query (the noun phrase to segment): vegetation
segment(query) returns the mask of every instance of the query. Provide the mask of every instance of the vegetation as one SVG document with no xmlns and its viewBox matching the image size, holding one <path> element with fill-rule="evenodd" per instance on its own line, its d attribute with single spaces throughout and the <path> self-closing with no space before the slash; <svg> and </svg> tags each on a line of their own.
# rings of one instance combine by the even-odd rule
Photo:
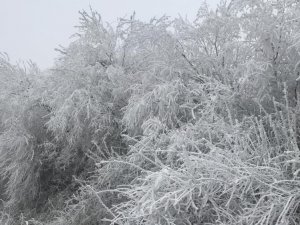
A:
<svg viewBox="0 0 300 225">
<path fill-rule="evenodd" d="M 299 112 L 300 76 L 300 3 L 296 0 L 234 0 L 220 2 L 216 10 L 212 10 L 203 2 L 193 23 L 182 18 L 171 19 L 167 17 L 155 18 L 146 23 L 135 19 L 134 15 L 120 20 L 116 29 L 104 23 L 97 11 L 81 12 L 78 31 L 73 42 L 66 48 L 56 49 L 62 54 L 50 71 L 40 71 L 34 63 L 23 65 L 13 65 L 6 54 L 1 54 L 0 63 L 0 198 L 0 224 L 9 225 L 19 224 L 36 225 L 92 225 L 103 224 L 134 225 L 161 225 L 208 224 L 239 225 L 252 224 L 271 225 L 300 224 L 300 116 Z"/>
</svg>

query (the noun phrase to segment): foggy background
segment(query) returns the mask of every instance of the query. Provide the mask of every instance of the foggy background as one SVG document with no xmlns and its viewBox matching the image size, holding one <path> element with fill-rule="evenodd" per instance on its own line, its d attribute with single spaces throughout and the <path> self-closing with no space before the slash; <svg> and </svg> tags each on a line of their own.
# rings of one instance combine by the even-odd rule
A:
<svg viewBox="0 0 300 225">
<path fill-rule="evenodd" d="M 31 60 L 37 64 L 42 69 L 50 68 L 57 54 L 54 50 L 58 45 L 67 46 L 70 42 L 70 36 L 77 31 L 74 26 L 78 25 L 78 20 L 79 16 L 78 11 L 83 9 L 88 10 L 90 6 L 101 14 L 103 21 L 106 21 L 116 26 L 117 18 L 131 15 L 135 10 L 136 14 L 136 18 L 146 21 L 155 16 L 167 15 L 173 17 L 180 15 L 191 20 L 195 18 L 198 9 L 201 4 L 202 0 L 0 0 L 0 52 L 7 52 L 12 62 L 20 60 Z M 207 0 L 207 3 L 211 6 L 215 7 L 220 0 Z"/>
</svg>

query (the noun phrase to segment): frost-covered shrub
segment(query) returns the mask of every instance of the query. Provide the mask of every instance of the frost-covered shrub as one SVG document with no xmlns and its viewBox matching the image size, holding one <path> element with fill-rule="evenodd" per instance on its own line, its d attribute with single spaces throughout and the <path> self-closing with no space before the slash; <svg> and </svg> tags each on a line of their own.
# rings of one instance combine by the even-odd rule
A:
<svg viewBox="0 0 300 225">
<path fill-rule="evenodd" d="M 0 66 L 1 88 L 0 101 L 1 111 L 0 154 L 1 179 L 6 194 L 5 199 L 8 199 L 10 203 L 23 202 L 23 203 L 32 198 L 36 192 L 36 187 L 29 189 L 30 185 L 35 183 L 34 165 L 29 164 L 33 158 L 33 141 L 29 134 L 25 130 L 20 117 L 22 112 L 30 100 L 30 94 L 32 85 L 35 83 L 34 79 L 37 75 L 38 71 L 33 64 L 29 65 L 28 71 L 19 65 L 12 65 L 9 61 L 9 59 L 4 53 L 0 59 Z"/>
<path fill-rule="evenodd" d="M 68 47 L 59 49 L 61 56 L 54 67 L 43 76 L 38 76 L 39 72 L 32 64 L 29 71 L 10 64 L 6 56 L 1 57 L 0 65 L 1 83 L 6 88 L 0 90 L 0 160 L 1 176 L 5 184 L 4 209 L 14 215 L 15 223 L 34 224 L 120 224 L 293 224 L 300 224 L 299 217 L 299 120 L 299 25 L 298 18 L 300 7 L 298 1 L 257 1 L 239 0 L 221 2 L 215 12 L 203 3 L 194 22 L 179 18 L 172 20 L 167 17 L 155 18 L 147 22 L 137 21 L 134 14 L 128 19 L 120 19 L 118 26 L 114 28 L 104 24 L 97 12 L 81 12 L 79 31 L 74 40 Z M 11 224 L 12 218 L 1 212 L 0 222 Z"/>
</svg>

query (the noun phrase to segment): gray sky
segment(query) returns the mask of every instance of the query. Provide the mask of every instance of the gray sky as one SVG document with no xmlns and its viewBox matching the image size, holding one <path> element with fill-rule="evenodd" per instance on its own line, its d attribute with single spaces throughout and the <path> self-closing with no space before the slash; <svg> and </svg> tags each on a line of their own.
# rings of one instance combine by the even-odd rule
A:
<svg viewBox="0 0 300 225">
<path fill-rule="evenodd" d="M 38 64 L 40 68 L 44 69 L 51 66 L 57 54 L 53 49 L 60 45 L 67 46 L 70 41 L 70 36 L 77 30 L 73 27 L 78 24 L 78 20 L 79 16 L 78 11 L 84 9 L 89 9 L 89 4 L 102 15 L 103 20 L 115 24 L 119 17 L 131 15 L 133 11 L 136 11 L 136 17 L 143 20 L 147 20 L 154 16 L 161 16 L 165 14 L 170 16 L 175 17 L 179 14 L 190 19 L 194 18 L 201 3 L 201 0 L 0 0 L 0 52 L 7 52 L 13 62 L 17 60 L 26 60 L 30 59 Z M 211 6 L 215 6 L 219 0 L 206 0 Z"/>
</svg>

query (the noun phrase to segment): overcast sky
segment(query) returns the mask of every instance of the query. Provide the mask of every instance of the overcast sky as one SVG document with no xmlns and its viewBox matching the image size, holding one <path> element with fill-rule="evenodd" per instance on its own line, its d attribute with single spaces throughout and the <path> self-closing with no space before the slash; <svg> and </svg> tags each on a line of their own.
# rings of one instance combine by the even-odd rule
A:
<svg viewBox="0 0 300 225">
<path fill-rule="evenodd" d="M 58 45 L 67 46 L 71 41 L 70 36 L 77 30 L 73 27 L 77 24 L 79 15 L 78 11 L 84 9 L 89 9 L 89 4 L 102 15 L 103 20 L 115 24 L 119 17 L 131 15 L 134 10 L 136 13 L 136 17 L 143 20 L 147 20 L 154 16 L 161 16 L 165 14 L 170 16 L 175 17 L 179 14 L 184 17 L 186 16 L 190 19 L 194 18 L 201 3 L 201 0 L 0 0 L 0 52 L 7 52 L 13 62 L 17 60 L 26 60 L 30 59 L 38 64 L 40 68 L 44 69 L 51 66 L 57 54 L 54 50 Z M 215 6 L 219 0 L 206 0 L 210 5 Z"/>
</svg>

